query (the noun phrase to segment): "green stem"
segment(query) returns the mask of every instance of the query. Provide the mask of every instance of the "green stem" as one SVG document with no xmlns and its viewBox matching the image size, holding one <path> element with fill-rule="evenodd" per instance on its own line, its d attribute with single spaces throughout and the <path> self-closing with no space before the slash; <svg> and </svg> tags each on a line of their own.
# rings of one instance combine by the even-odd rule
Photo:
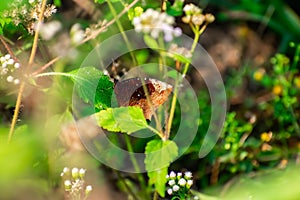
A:
<svg viewBox="0 0 300 200">
<path fill-rule="evenodd" d="M 190 51 L 192 55 L 194 52 L 196 47 L 201 34 L 203 33 L 204 29 L 203 30 L 201 29 L 200 31 L 196 31 L 195 33 L 195 37 Z M 189 63 L 187 62 L 185 65 L 183 72 L 183 76 L 185 76 L 187 72 L 189 67 Z"/>
<path fill-rule="evenodd" d="M 164 140 L 167 140 L 169 138 L 171 129 L 172 123 L 174 116 L 176 105 L 177 97 L 178 93 L 179 77 L 179 73 L 177 73 L 177 77 L 175 83 L 173 97 L 172 99 L 170 112 L 168 121 L 167 125 L 166 132 Z"/>
<path fill-rule="evenodd" d="M 165 51 L 164 40 L 161 34 L 158 39 L 158 43 L 160 50 L 159 48 L 159 53 L 161 58 L 160 69 L 163 74 L 164 77 L 166 73 L 166 70 L 164 66 L 166 66 L 166 59 L 164 54 L 163 53 L 164 49 Z"/>
<path fill-rule="evenodd" d="M 182 81 L 178 73 L 175 84 L 175 87 L 172 100 L 171 106 L 170 113 L 167 125 L 166 134 L 166 138 L 164 139 L 168 139 L 170 135 L 171 128 L 176 106 L 177 97 L 178 93 L 178 86 L 181 81 Z M 206 23 L 199 31 L 199 27 L 194 27 L 192 24 L 190 25 L 195 35 L 195 37 L 190 51 L 192 55 L 194 52 L 200 37 L 207 25 Z M 182 79 L 186 74 L 187 72 L 189 67 L 189 63 L 187 62 L 184 67 L 184 69 L 182 75 Z"/>
<path fill-rule="evenodd" d="M 147 196 L 148 198 L 146 184 L 142 175 L 140 172 L 141 172 L 140 168 L 135 157 L 133 153 L 134 152 L 133 149 L 129 136 L 126 133 L 125 136 L 125 140 L 127 147 L 127 148 L 130 153 L 130 158 L 133 165 L 135 171 L 139 173 L 136 173 L 136 175 L 141 185 L 141 190 L 145 192 L 144 196 L 145 196 L 147 200 Z"/>
<path fill-rule="evenodd" d="M 124 33 L 124 29 L 118 17 L 117 13 L 112 4 L 110 0 L 105 1 L 107 2 L 110 9 L 113 15 L 116 20 L 117 25 L 124 40 L 127 47 L 128 47 L 130 54 L 131 55 L 134 66 L 138 65 L 137 64 L 137 61 L 135 56 L 132 51 L 132 47 L 128 39 L 126 34 Z"/>
<path fill-rule="evenodd" d="M 118 171 L 116 171 L 118 178 L 124 185 L 128 192 L 128 193 L 132 195 L 133 199 L 138 200 L 139 199 L 136 195 L 132 190 L 129 185 L 128 185 L 124 179 L 120 174 Z"/>
<path fill-rule="evenodd" d="M 297 44 L 296 49 L 293 60 L 292 69 L 293 70 L 297 69 L 297 65 L 299 61 L 300 57 L 300 45 L 298 45 Z"/>
<path fill-rule="evenodd" d="M 160 138 L 164 139 L 164 135 L 160 132 L 154 128 L 148 125 L 147 128 L 158 135 Z"/>
<path fill-rule="evenodd" d="M 158 199 L 158 195 L 157 191 L 155 191 L 153 196 L 153 200 L 157 200 Z"/>
</svg>

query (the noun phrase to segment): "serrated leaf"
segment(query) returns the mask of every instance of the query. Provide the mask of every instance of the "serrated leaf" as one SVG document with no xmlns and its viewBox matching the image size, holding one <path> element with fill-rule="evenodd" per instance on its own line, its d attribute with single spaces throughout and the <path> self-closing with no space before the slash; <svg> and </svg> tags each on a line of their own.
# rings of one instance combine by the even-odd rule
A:
<svg viewBox="0 0 300 200">
<path fill-rule="evenodd" d="M 167 181 L 166 176 L 168 173 L 168 167 L 164 167 L 159 170 L 150 172 L 148 172 L 149 182 L 150 185 L 152 185 L 154 184 L 156 190 L 161 197 L 164 197 L 165 195 L 165 191 L 166 183 Z"/>
<path fill-rule="evenodd" d="M 113 111 L 114 115 L 119 126 L 122 132 L 126 132 L 129 134 L 136 131 L 147 128 L 148 126 L 147 122 L 144 116 L 142 109 L 138 107 L 132 106 L 128 106 L 130 107 L 126 107 L 114 108 Z"/>
<path fill-rule="evenodd" d="M 144 41 L 149 48 L 154 49 L 159 49 L 159 46 L 156 40 L 150 36 L 148 35 L 144 35 Z"/>
<path fill-rule="evenodd" d="M 85 103 L 94 103 L 94 105 L 97 111 L 110 107 L 112 93 L 113 91 L 113 84 L 109 79 L 109 77 L 105 75 L 99 70 L 93 67 L 85 67 L 72 71 L 68 73 L 72 75 L 71 78 L 75 84 L 75 87 L 77 91 L 80 98 L 82 98 Z"/>
<path fill-rule="evenodd" d="M 102 127 L 110 131 L 117 132 L 123 132 L 129 134 L 133 132 L 147 128 L 148 126 L 147 122 L 143 114 L 143 112 L 141 108 L 137 107 L 121 107 L 117 108 L 109 108 L 105 110 L 103 110 L 96 114 L 98 118 L 98 124 Z"/>
<path fill-rule="evenodd" d="M 164 197 L 167 170 L 171 162 L 174 161 L 178 154 L 178 148 L 175 142 L 169 140 L 165 141 L 159 140 L 153 140 L 149 142 L 148 141 L 145 151 L 146 156 L 145 161 L 145 163 L 146 169 L 148 173 L 149 181 L 150 185 L 154 185 L 157 192 L 163 197 Z"/>
<path fill-rule="evenodd" d="M 163 167 L 167 166 L 177 157 L 178 153 L 178 148 L 175 142 L 169 140 L 165 141 L 159 140 L 153 140 L 149 142 L 148 141 L 145 152 L 146 156 L 145 162 L 147 171 L 152 171 L 157 170 Z"/>
<path fill-rule="evenodd" d="M 108 108 L 108 109 L 100 111 L 99 113 L 96 113 L 97 121 L 99 126 L 110 131 L 115 132 L 120 132 L 121 130 L 118 125 L 114 117 L 113 112 L 113 108 Z"/>
</svg>

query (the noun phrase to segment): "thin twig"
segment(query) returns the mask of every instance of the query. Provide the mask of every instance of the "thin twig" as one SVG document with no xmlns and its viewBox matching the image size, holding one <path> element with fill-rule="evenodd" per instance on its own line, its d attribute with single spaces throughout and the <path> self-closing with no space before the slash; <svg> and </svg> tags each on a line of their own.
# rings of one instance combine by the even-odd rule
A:
<svg viewBox="0 0 300 200">
<path fill-rule="evenodd" d="M 47 0 L 43 0 L 42 2 L 41 11 L 39 15 L 39 17 L 36 31 L 35 32 L 32 49 L 31 48 L 31 52 L 26 70 L 27 75 L 30 71 L 36 54 L 38 43 L 38 39 L 39 35 L 40 25 L 43 20 L 44 16 L 44 12 Z M 9 133 L 8 138 L 8 143 L 10 143 L 13 135 L 17 120 L 19 115 L 20 107 L 24 90 L 25 88 L 25 80 L 22 80 L 20 86 L 17 99 L 13 117 Z"/>
<path fill-rule="evenodd" d="M 91 35 L 87 37 L 83 40 L 82 40 L 80 44 L 82 44 L 90 40 L 95 38 L 109 26 L 116 22 L 116 20 L 120 18 L 122 16 L 132 7 L 140 0 L 134 0 L 133 2 L 126 7 L 125 6 L 124 10 L 117 15 L 117 17 L 116 17 L 100 28 L 92 33 Z"/>
<path fill-rule="evenodd" d="M 31 74 L 33 76 L 34 76 L 42 72 L 52 65 L 56 62 L 62 57 L 60 56 L 59 56 L 55 58 L 50 61 L 40 68 Z"/>
<path fill-rule="evenodd" d="M 7 51 L 16 62 L 19 62 L 17 58 L 14 54 L 10 47 L 9 46 L 6 42 L 3 36 L 0 35 L 0 40 L 1 42 L 4 46 Z"/>
</svg>

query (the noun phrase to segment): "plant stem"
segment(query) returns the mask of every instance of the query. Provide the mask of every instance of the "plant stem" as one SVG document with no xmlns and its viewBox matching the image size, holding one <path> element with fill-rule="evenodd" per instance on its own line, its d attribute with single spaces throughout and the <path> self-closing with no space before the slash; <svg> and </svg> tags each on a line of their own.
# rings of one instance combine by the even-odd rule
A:
<svg viewBox="0 0 300 200">
<path fill-rule="evenodd" d="M 136 175 L 141 185 L 142 192 L 143 191 L 145 191 L 145 197 L 147 198 L 148 194 L 147 196 L 147 190 L 145 182 L 143 177 L 141 173 L 139 172 L 141 171 L 136 159 L 133 153 L 133 150 L 131 142 L 128 135 L 126 133 L 125 136 L 125 140 L 127 147 L 127 148 L 130 153 L 130 158 L 133 165 L 135 171 L 139 173 L 136 173 Z"/>
<path fill-rule="evenodd" d="M 32 73 L 31 76 L 34 76 L 42 72 L 49 67 L 59 60 L 61 57 L 59 56 L 55 58 L 50 61 L 40 68 Z"/>
<path fill-rule="evenodd" d="M 40 25 L 43 20 L 44 16 L 44 12 L 47 0 L 43 0 L 42 2 L 41 11 L 39 15 L 38 23 L 37 26 L 34 37 L 33 44 L 31 51 L 30 57 L 29 58 L 28 65 L 26 69 L 26 74 L 29 74 L 30 71 L 36 54 L 38 43 L 38 39 L 39 35 Z M 18 117 L 19 115 L 21 102 L 25 87 L 25 80 L 22 80 L 20 86 L 16 103 L 13 117 L 9 133 L 8 138 L 8 143 L 10 143 L 11 142 L 14 131 Z"/>
<path fill-rule="evenodd" d="M 124 40 L 126 45 L 127 46 L 131 56 L 134 66 L 138 65 L 137 64 L 137 61 L 135 56 L 132 51 L 132 47 L 125 33 L 124 34 L 124 29 L 120 21 L 115 9 L 114 8 L 110 0 L 105 1 L 107 2 L 111 11 L 113 15 L 116 20 L 117 25 Z"/>
<path fill-rule="evenodd" d="M 135 5 L 139 0 L 135 0 L 131 3 L 123 10 L 116 16 L 118 17 L 116 17 L 110 21 L 105 25 L 100 27 L 99 29 L 94 32 L 89 36 L 84 39 L 80 44 L 82 44 L 90 40 L 95 38 L 108 27 L 112 25 L 112 24 L 117 21 L 116 20 L 126 13 L 129 9 Z"/>
<path fill-rule="evenodd" d="M 297 65 L 299 61 L 300 57 L 300 46 L 299 43 L 296 47 L 296 49 L 293 60 L 292 67 L 291 66 L 292 70 L 293 70 L 297 69 Z"/>
<path fill-rule="evenodd" d="M 186 74 L 188 70 L 190 62 L 187 62 L 184 67 L 183 74 L 182 72 L 182 77 L 179 76 L 179 73 L 177 73 L 177 77 L 176 79 L 174 91 L 171 106 L 170 113 L 167 125 L 166 133 L 165 137 L 167 137 L 164 139 L 168 139 L 170 135 L 171 128 L 176 106 L 177 97 L 178 93 L 178 88 L 179 84 L 182 80 L 181 78 L 185 77 Z M 207 24 L 205 24 L 199 31 L 198 28 L 200 27 L 194 27 L 192 24 L 191 27 L 195 35 L 193 43 L 190 51 L 192 55 L 194 52 L 196 47 L 199 40 L 200 36 L 206 28 Z"/>
<path fill-rule="evenodd" d="M 157 200 L 158 198 L 158 194 L 156 190 L 154 193 L 153 200 Z"/>
<path fill-rule="evenodd" d="M 173 97 L 172 99 L 170 112 L 169 117 L 167 124 L 166 132 L 165 136 L 165 140 L 167 140 L 169 138 L 172 125 L 172 123 L 174 116 L 176 105 L 177 98 L 178 92 L 179 78 L 179 74 L 177 71 L 177 77 L 175 83 Z"/>
</svg>

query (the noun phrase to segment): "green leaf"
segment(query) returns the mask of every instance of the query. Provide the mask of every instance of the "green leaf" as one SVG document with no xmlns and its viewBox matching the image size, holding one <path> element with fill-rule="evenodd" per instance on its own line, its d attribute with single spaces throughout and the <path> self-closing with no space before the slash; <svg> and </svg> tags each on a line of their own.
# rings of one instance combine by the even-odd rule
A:
<svg viewBox="0 0 300 200">
<path fill-rule="evenodd" d="M 165 196 L 165 192 L 166 188 L 165 188 L 167 180 L 166 177 L 168 173 L 168 167 L 164 167 L 156 171 L 148 172 L 149 182 L 150 185 L 152 185 L 154 184 L 156 190 L 161 197 L 163 197 Z"/>
<path fill-rule="evenodd" d="M 118 125 L 117 122 L 114 117 L 113 112 L 113 108 L 108 108 L 108 109 L 100 111 L 99 113 L 96 113 L 97 121 L 98 121 L 98 125 L 101 126 L 101 127 L 113 132 L 121 132 L 121 130 Z"/>
<path fill-rule="evenodd" d="M 147 122 L 143 114 L 143 112 L 141 108 L 137 107 L 120 107 L 118 108 L 109 108 L 105 110 L 103 110 L 96 114 L 98 118 L 98 124 L 102 127 L 110 131 L 117 132 L 123 132 L 128 134 L 147 128 L 148 126 Z"/>
<path fill-rule="evenodd" d="M 0 2 L 0 12 L 4 12 L 2 11 L 9 9 L 14 0 L 4 0 L 6 1 L 3 0 L 1 1 Z"/>
<path fill-rule="evenodd" d="M 165 189 L 165 184 L 167 180 L 166 177 L 169 165 L 178 156 L 178 148 L 175 142 L 169 140 L 165 141 L 159 140 L 153 140 L 149 142 L 148 141 L 145 152 L 146 156 L 145 160 L 146 170 L 148 171 L 149 183 L 151 185 L 155 184 L 154 185 L 157 192 L 163 197 L 164 197 Z"/>
<path fill-rule="evenodd" d="M 113 111 L 115 117 L 122 132 L 126 132 L 129 134 L 136 131 L 147 128 L 148 126 L 147 122 L 144 116 L 142 109 L 138 107 L 132 106 L 134 107 L 126 107 L 114 108 Z"/>
<path fill-rule="evenodd" d="M 156 40 L 150 36 L 148 35 L 144 35 L 144 41 L 149 48 L 154 49 L 159 49 L 159 46 Z"/>
<path fill-rule="evenodd" d="M 184 3 L 184 1 L 180 0 L 175 0 L 175 1 L 171 7 L 171 5 L 169 1 L 167 1 L 167 8 L 166 10 L 167 14 L 171 15 L 172 16 L 181 16 L 183 12 L 182 13 L 183 8 L 182 10 Z"/>
<path fill-rule="evenodd" d="M 86 103 L 94 103 L 94 105 L 96 109 L 96 111 L 99 111 L 107 108 L 111 106 L 111 98 L 113 90 L 113 84 L 109 79 L 109 77 L 105 75 L 99 70 L 93 67 L 85 67 L 69 72 L 72 76 L 70 76 L 72 81 L 74 81 L 75 85 L 75 89 L 77 90 L 78 94 L 83 100 Z"/>
</svg>

